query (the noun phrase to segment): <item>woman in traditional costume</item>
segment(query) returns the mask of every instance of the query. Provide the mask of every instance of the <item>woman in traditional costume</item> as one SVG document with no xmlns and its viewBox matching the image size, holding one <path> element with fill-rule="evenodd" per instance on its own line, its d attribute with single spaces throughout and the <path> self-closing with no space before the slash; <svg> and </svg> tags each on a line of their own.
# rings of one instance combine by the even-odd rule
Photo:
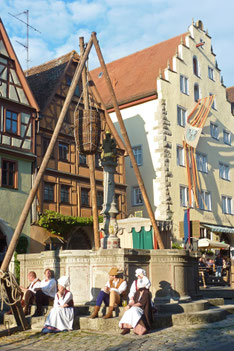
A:
<svg viewBox="0 0 234 351">
<path fill-rule="evenodd" d="M 122 330 L 121 334 L 124 335 L 130 332 L 130 329 L 133 329 L 134 333 L 138 335 L 142 335 L 146 333 L 150 329 L 152 321 L 152 312 L 151 299 L 151 295 L 149 291 L 146 287 L 148 282 L 144 279 L 138 281 L 138 289 L 135 293 L 133 299 L 129 303 L 123 316 L 119 323 L 119 327 L 124 330 Z"/>
<path fill-rule="evenodd" d="M 65 331 L 72 330 L 73 323 L 74 317 L 74 311 L 73 306 L 74 306 L 72 293 L 67 289 L 70 284 L 68 276 L 62 276 L 58 281 L 58 291 L 55 297 L 54 301 L 54 305 L 51 311 L 46 320 L 44 328 L 42 329 L 42 333 L 49 333 Z"/>
</svg>

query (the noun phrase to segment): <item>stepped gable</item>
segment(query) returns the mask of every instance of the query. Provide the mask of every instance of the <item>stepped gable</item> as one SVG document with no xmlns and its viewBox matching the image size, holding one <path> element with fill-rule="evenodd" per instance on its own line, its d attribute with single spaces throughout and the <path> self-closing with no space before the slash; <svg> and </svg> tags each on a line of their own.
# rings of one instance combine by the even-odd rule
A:
<svg viewBox="0 0 234 351">
<path fill-rule="evenodd" d="M 181 37 L 185 42 L 185 38 L 189 33 L 185 33 L 132 54 L 107 64 L 107 67 L 119 105 L 151 96 L 156 95 L 156 80 L 159 75 L 160 70 L 166 69 L 169 61 L 172 68 L 172 58 L 176 53 L 178 45 L 181 43 Z M 111 107 L 112 106 L 110 94 L 107 89 L 104 77 L 99 78 L 99 74 L 102 72 L 100 67 L 91 71 L 91 75 L 107 107 Z"/>
<path fill-rule="evenodd" d="M 227 95 L 227 100 L 232 103 L 234 103 L 234 86 L 230 87 L 226 89 Z"/>
<path fill-rule="evenodd" d="M 60 81 L 64 73 L 67 66 L 72 59 L 79 60 L 79 56 L 74 50 L 56 59 L 47 62 L 41 65 L 33 67 L 26 71 L 25 72 L 26 77 L 32 91 L 39 105 L 41 112 L 45 108 L 50 97 L 54 92 L 57 85 Z"/>
</svg>

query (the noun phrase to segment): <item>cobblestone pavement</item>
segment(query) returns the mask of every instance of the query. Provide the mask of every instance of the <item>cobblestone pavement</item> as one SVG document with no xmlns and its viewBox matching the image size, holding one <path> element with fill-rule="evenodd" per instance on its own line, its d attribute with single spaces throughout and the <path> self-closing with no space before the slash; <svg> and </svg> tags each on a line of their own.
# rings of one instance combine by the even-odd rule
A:
<svg viewBox="0 0 234 351">
<path fill-rule="evenodd" d="M 207 351 L 216 349 L 218 345 L 222 345 L 234 342 L 234 316 L 230 315 L 225 320 L 205 325 L 199 325 L 179 327 L 173 327 L 165 329 L 153 331 L 149 334 L 142 336 L 137 336 L 131 333 L 123 336 L 117 333 L 113 334 L 93 332 L 82 332 L 78 330 L 70 332 L 65 332 L 57 334 L 51 334 L 43 335 L 38 331 L 27 331 L 0 338 L 0 351 L 20 350 L 61 351 L 79 350 L 80 351 L 137 351 L 151 350 L 164 351 Z M 234 345 L 230 349 L 234 350 Z"/>
</svg>

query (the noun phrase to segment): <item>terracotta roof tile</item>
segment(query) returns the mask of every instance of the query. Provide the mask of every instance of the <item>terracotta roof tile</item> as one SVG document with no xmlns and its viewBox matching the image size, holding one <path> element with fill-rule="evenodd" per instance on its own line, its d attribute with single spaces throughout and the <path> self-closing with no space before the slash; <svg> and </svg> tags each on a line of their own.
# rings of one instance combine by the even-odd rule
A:
<svg viewBox="0 0 234 351">
<path fill-rule="evenodd" d="M 117 97 L 118 103 L 121 104 L 139 99 L 140 98 L 156 94 L 156 80 L 159 75 L 159 71 L 167 68 L 168 60 L 172 63 L 172 59 L 176 52 L 178 46 L 181 42 L 181 36 L 184 40 L 189 33 L 185 33 L 145 49 L 107 64 L 107 68 Z M 105 103 L 109 108 L 112 105 L 110 95 L 106 87 L 104 76 L 98 78 L 101 71 L 100 67 L 90 72 L 93 79 Z"/>
<path fill-rule="evenodd" d="M 56 85 L 60 79 L 68 63 L 71 58 L 79 59 L 78 54 L 74 51 L 67 54 L 38 66 L 33 67 L 26 71 L 25 70 L 26 77 L 27 75 L 27 80 L 34 95 L 39 105 L 41 112 L 44 108 L 48 100 L 53 92 Z"/>
<path fill-rule="evenodd" d="M 234 86 L 232 87 L 230 87 L 226 89 L 227 94 L 227 98 L 229 102 L 234 103 Z"/>
</svg>

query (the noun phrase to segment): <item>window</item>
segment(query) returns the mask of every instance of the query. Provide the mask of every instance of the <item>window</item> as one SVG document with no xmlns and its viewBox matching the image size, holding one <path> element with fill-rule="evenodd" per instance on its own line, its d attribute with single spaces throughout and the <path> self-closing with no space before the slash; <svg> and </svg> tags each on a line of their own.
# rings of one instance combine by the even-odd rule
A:
<svg viewBox="0 0 234 351">
<path fill-rule="evenodd" d="M 199 77 L 200 76 L 199 71 L 199 66 L 198 61 L 196 56 L 194 56 L 193 59 L 193 73 L 197 76 Z"/>
<path fill-rule="evenodd" d="M 69 148 L 68 145 L 63 143 L 59 142 L 59 158 L 60 160 L 64 160 L 67 161 L 68 159 L 68 152 Z"/>
<path fill-rule="evenodd" d="M 194 85 L 194 99 L 197 103 L 200 97 L 199 86 L 196 82 Z"/>
<path fill-rule="evenodd" d="M 208 171 L 207 162 L 207 155 L 203 154 L 197 152 L 196 154 L 196 158 L 197 166 L 198 171 L 205 173 L 209 172 Z"/>
<path fill-rule="evenodd" d="M 140 166 L 143 164 L 142 155 L 142 146 L 140 145 L 138 146 L 136 146 L 132 147 L 133 153 L 134 154 L 137 165 Z M 130 165 L 132 168 L 132 164 L 130 160 Z"/>
<path fill-rule="evenodd" d="M 210 125 L 210 129 L 211 137 L 218 140 L 219 138 L 219 136 L 218 125 L 215 124 L 211 122 Z"/>
<path fill-rule="evenodd" d="M 12 161 L 8 160 L 2 160 L 2 187 L 8 187 L 16 189 L 18 186 L 18 177 L 17 166 L 17 162 Z"/>
<path fill-rule="evenodd" d="M 5 130 L 10 133 L 17 134 L 18 132 L 18 114 L 9 110 L 6 110 L 6 126 Z"/>
<path fill-rule="evenodd" d="M 139 187 L 133 187 L 132 190 L 132 205 L 135 206 L 139 205 L 143 205 L 143 200 L 141 192 Z"/>
<path fill-rule="evenodd" d="M 222 212 L 225 214 L 230 214 L 234 213 L 232 211 L 232 197 L 224 196 L 222 196 Z"/>
<path fill-rule="evenodd" d="M 50 202 L 54 202 L 54 184 L 48 183 L 44 183 L 44 201 Z"/>
<path fill-rule="evenodd" d="M 187 115 L 186 109 L 185 109 L 182 107 L 177 105 L 177 119 L 178 125 L 181 125 L 179 126 L 185 127 L 186 123 Z"/>
<path fill-rule="evenodd" d="M 230 168 L 229 166 L 222 163 L 219 163 L 219 177 L 222 179 L 226 180 L 230 180 Z"/>
<path fill-rule="evenodd" d="M 180 75 L 180 91 L 185 94 L 188 94 L 188 78 L 184 77 L 186 76 Z"/>
<path fill-rule="evenodd" d="M 223 130 L 223 142 L 228 145 L 231 145 L 231 133 L 227 132 L 228 131 Z"/>
<path fill-rule="evenodd" d="M 79 97 L 80 96 L 80 92 L 79 85 L 77 84 L 74 94 L 75 96 Z M 66 77 L 67 85 L 68 86 L 70 87 L 72 82 L 72 77 L 68 76 Z"/>
<path fill-rule="evenodd" d="M 103 204 L 103 192 L 101 191 L 97 191 L 97 207 L 101 208 Z"/>
<path fill-rule="evenodd" d="M 214 72 L 213 68 L 212 68 L 208 66 L 208 75 L 209 79 L 214 80 Z"/>
<path fill-rule="evenodd" d="M 199 208 L 203 210 L 211 211 L 212 208 L 211 203 L 211 196 L 210 192 L 208 192 L 204 190 L 203 190 L 200 192 L 202 193 L 198 192 L 198 198 Z"/>
<path fill-rule="evenodd" d="M 116 208 L 119 212 L 119 203 L 120 195 L 119 194 L 115 194 L 115 200 Z"/>
<path fill-rule="evenodd" d="M 67 203 L 71 202 L 69 200 L 69 193 L 70 187 L 66 185 L 61 185 L 61 202 L 63 203 Z"/>
<path fill-rule="evenodd" d="M 214 96 L 213 102 L 211 106 L 213 108 L 211 109 L 217 110 L 216 101 L 216 97 Z M 212 96 L 214 94 L 210 93 L 209 96 Z"/>
<path fill-rule="evenodd" d="M 44 156 L 47 150 L 51 139 L 44 137 L 43 139 L 43 143 L 42 150 Z M 51 158 L 54 158 L 54 149 L 53 149 L 51 154 Z"/>
<path fill-rule="evenodd" d="M 180 206 L 183 207 L 187 207 L 189 203 L 189 191 L 188 187 L 184 186 L 180 186 Z M 193 203 L 193 195 L 191 191 L 192 199 L 192 205 Z"/>
<path fill-rule="evenodd" d="M 177 145 L 177 165 L 181 166 L 185 166 L 184 153 L 184 148 L 181 146 Z"/>
<path fill-rule="evenodd" d="M 97 153 L 95 155 L 95 166 L 96 168 L 100 168 L 102 166 L 101 163 L 100 155 L 101 154 Z"/>
<path fill-rule="evenodd" d="M 87 165 L 86 155 L 83 154 L 79 154 L 79 163 L 82 165 Z"/>
<path fill-rule="evenodd" d="M 89 189 L 83 188 L 81 190 L 81 206 L 89 207 Z"/>
</svg>

